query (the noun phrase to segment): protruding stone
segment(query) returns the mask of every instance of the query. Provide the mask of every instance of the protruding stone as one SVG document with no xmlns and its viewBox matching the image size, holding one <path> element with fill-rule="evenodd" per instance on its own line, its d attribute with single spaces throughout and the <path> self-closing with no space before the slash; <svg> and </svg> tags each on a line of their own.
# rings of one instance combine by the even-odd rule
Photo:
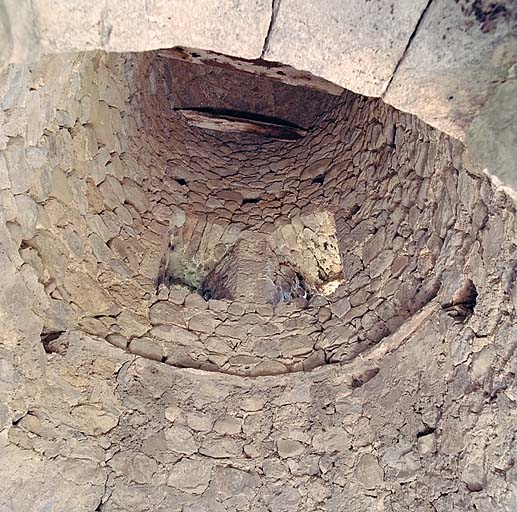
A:
<svg viewBox="0 0 517 512">
<path fill-rule="evenodd" d="M 162 361 L 164 354 L 159 342 L 155 341 L 150 338 L 136 338 L 130 341 L 129 347 L 129 351 L 134 354 L 150 359 L 157 361 Z"/>
<path fill-rule="evenodd" d="M 219 433 L 224 434 L 236 434 L 240 432 L 242 423 L 239 419 L 228 415 L 216 421 L 214 425 L 214 430 Z"/>
<path fill-rule="evenodd" d="M 297 457 L 303 453 L 305 449 L 303 444 L 299 441 L 290 439 L 281 439 L 277 441 L 277 450 L 280 457 L 283 458 Z"/>
<path fill-rule="evenodd" d="M 209 311 L 205 311 L 207 312 L 200 313 L 191 318 L 189 322 L 189 329 L 193 331 L 208 334 L 212 334 L 216 328 L 219 322 Z"/>
<path fill-rule="evenodd" d="M 196 452 L 198 448 L 198 444 L 195 440 L 191 432 L 187 428 L 180 426 L 174 426 L 166 430 L 165 437 L 167 441 L 167 445 L 169 449 L 175 452 L 187 455 L 191 455 Z"/>
<path fill-rule="evenodd" d="M 384 477 L 384 473 L 378 462 L 377 458 L 371 454 L 363 454 L 361 457 L 355 469 L 355 475 L 356 477 L 366 489 L 374 489 L 383 484 Z"/>
<path fill-rule="evenodd" d="M 153 325 L 173 325 L 181 327 L 187 327 L 183 316 L 183 309 L 177 305 L 170 302 L 163 301 L 159 301 L 149 308 L 149 316 L 150 320 Z"/>
<path fill-rule="evenodd" d="M 263 361 L 250 370 L 249 375 L 253 376 L 276 375 L 288 373 L 288 368 L 284 364 L 277 361 Z"/>
<path fill-rule="evenodd" d="M 348 298 L 343 298 L 338 301 L 333 303 L 331 303 L 330 308 L 333 314 L 341 318 L 349 312 L 351 308 L 350 302 Z"/>
<path fill-rule="evenodd" d="M 467 487 L 469 491 L 476 492 L 480 492 L 485 488 L 486 484 L 486 476 L 481 465 L 477 464 L 471 464 L 466 467 L 463 471 L 461 477 L 463 481 Z"/>
<path fill-rule="evenodd" d="M 206 460 L 196 459 L 190 459 L 184 458 L 173 466 L 173 468 L 167 480 L 167 485 L 175 488 L 181 491 L 192 494 L 202 494 L 208 487 L 210 480 L 212 469 L 212 464 Z"/>
</svg>

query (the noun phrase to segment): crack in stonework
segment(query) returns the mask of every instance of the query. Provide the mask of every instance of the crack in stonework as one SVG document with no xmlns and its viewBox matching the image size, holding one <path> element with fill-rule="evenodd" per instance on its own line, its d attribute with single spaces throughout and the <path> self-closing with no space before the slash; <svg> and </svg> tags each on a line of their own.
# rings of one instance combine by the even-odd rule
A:
<svg viewBox="0 0 517 512">
<path fill-rule="evenodd" d="M 262 51 L 260 57 L 262 60 L 265 56 L 265 55 L 269 49 L 270 38 L 271 38 L 273 27 L 275 23 L 278 12 L 280 5 L 280 0 L 272 0 L 272 9 L 270 21 L 267 33 L 264 42 Z"/>
<path fill-rule="evenodd" d="M 387 93 L 400 66 L 407 54 L 412 43 L 414 38 L 419 30 L 425 16 L 430 7 L 433 0 L 428 0 L 428 1 L 419 18 L 416 24 L 414 29 L 409 38 L 402 54 L 398 61 L 388 82 L 381 95 L 381 98 L 384 98 Z"/>
</svg>

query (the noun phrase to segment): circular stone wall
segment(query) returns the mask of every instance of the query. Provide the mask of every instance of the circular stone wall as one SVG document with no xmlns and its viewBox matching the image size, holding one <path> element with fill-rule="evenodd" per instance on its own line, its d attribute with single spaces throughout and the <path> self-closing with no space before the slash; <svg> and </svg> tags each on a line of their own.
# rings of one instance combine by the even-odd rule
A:
<svg viewBox="0 0 517 512">
<path fill-rule="evenodd" d="M 0 426 L 5 460 L 0 477 L 6 484 L 1 504 L 6 510 L 25 510 L 28 498 L 36 510 L 168 511 L 235 510 L 426 510 L 510 510 L 515 499 L 512 425 L 515 419 L 515 208 L 510 199 L 464 165 L 462 144 L 380 101 L 347 92 L 315 98 L 305 91 L 248 76 L 229 81 L 222 72 L 210 82 L 230 110 L 243 106 L 272 117 L 287 99 L 302 112 L 295 121 L 305 123 L 303 136 L 290 140 L 195 127 L 185 112 L 172 64 L 155 53 L 109 54 L 94 52 L 46 58 L 34 66 L 11 68 L 2 76 L 3 112 L 0 164 L 2 267 L 5 278 L 1 297 L 2 357 Z M 247 90 L 261 97 L 269 100 L 239 100 Z M 192 88 L 189 102 L 199 97 Z"/>
</svg>

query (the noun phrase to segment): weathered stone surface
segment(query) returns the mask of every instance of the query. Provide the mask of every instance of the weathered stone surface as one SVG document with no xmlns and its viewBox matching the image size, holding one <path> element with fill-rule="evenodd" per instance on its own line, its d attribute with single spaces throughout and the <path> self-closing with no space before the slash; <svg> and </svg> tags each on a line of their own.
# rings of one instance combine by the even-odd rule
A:
<svg viewBox="0 0 517 512">
<path fill-rule="evenodd" d="M 300 69 L 308 69 L 312 72 L 355 92 L 371 96 L 380 96 L 389 81 L 425 6 L 426 1 L 420 1 L 396 5 L 386 1 L 347 4 L 337 1 L 327 4 L 321 4 L 283 0 L 278 9 L 265 56 L 270 60 L 284 62 Z"/>
<path fill-rule="evenodd" d="M 286 458 L 295 457 L 301 455 L 304 451 L 304 447 L 302 443 L 298 441 L 289 439 L 281 439 L 277 441 L 277 447 L 278 453 L 281 458 Z"/>
<path fill-rule="evenodd" d="M 227 498 L 238 496 L 253 496 L 253 489 L 260 486 L 261 482 L 257 474 L 250 474 L 249 472 L 234 468 L 217 467 L 215 471 L 214 480 L 214 488 L 217 493 Z"/>
<path fill-rule="evenodd" d="M 123 183 L 123 191 L 126 198 L 126 202 L 131 205 L 135 207 L 140 213 L 147 211 L 148 207 L 148 202 L 147 198 L 145 194 L 139 186 L 134 181 L 129 179 L 125 179 Z"/>
<path fill-rule="evenodd" d="M 512 452 L 514 415 L 515 264 L 515 210 L 509 197 L 463 161 L 461 145 L 415 119 L 374 100 L 347 93 L 321 102 L 317 125 L 297 143 L 241 143 L 189 128 L 171 109 L 174 81 L 150 55 L 107 55 L 95 53 L 50 57 L 28 68 L 12 68 L 1 79 L 0 144 L 10 155 L 0 167 L 0 273 L 0 421 L 2 454 L 0 510 L 38 509 L 119 512 L 130 510 L 327 510 L 418 509 L 430 502 L 445 511 L 460 508 L 512 511 L 515 500 Z M 268 252 L 279 257 L 272 278 L 289 278 L 303 293 L 282 295 L 280 304 L 205 299 L 172 274 L 157 280 L 173 251 L 192 274 L 203 275 L 247 232 L 259 233 Z M 299 282 L 307 267 L 326 276 L 337 256 L 344 276 L 331 291 Z M 248 76 L 244 82 L 257 88 L 254 101 L 275 100 L 274 90 Z M 197 333 L 169 322 L 172 317 L 205 326 Z M 139 191 L 131 203 L 119 187 L 126 179 Z M 248 265 L 250 282 L 260 281 L 259 266 Z M 17 168 L 23 170 L 15 193 L 11 190 Z"/>
<path fill-rule="evenodd" d="M 164 340 L 187 346 L 195 344 L 198 340 L 196 333 L 180 327 L 172 325 L 157 325 L 149 331 L 151 335 Z"/>
<path fill-rule="evenodd" d="M 154 325 L 162 324 L 165 325 L 175 325 L 181 327 L 186 327 L 186 323 L 183 317 L 183 310 L 176 305 L 165 301 L 159 301 L 152 306 L 149 310 L 150 321 Z"/>
<path fill-rule="evenodd" d="M 164 354 L 162 348 L 160 344 L 150 338 L 134 338 L 130 343 L 128 348 L 131 353 L 150 359 L 158 361 L 162 361 Z"/>
<path fill-rule="evenodd" d="M 16 2 L 8 1 L 3 1 L 0 7 L 0 39 L 2 50 L 0 50 L 0 71 L 4 68 L 7 63 L 25 63 L 39 57 L 40 53 L 40 44 L 36 22 L 32 7 L 32 3 L 28 0 L 21 0 Z"/>
<path fill-rule="evenodd" d="M 130 1 L 110 1 L 104 6 L 99 5 L 92 9 L 88 3 L 70 5 L 50 0 L 38 0 L 32 3 L 38 19 L 42 46 L 47 52 L 102 49 L 116 51 L 139 51 L 179 45 L 206 48 L 223 53 L 256 59 L 260 54 L 270 18 L 270 4 L 264 1 L 254 2 L 243 0 L 236 4 L 229 2 L 202 2 L 172 7 L 164 0 L 159 0 L 149 4 L 142 0 Z M 142 38 L 134 38 L 135 31 L 142 31 Z"/>
<path fill-rule="evenodd" d="M 167 441 L 167 445 L 169 449 L 175 452 L 187 455 L 192 455 L 198 450 L 198 446 L 191 432 L 186 428 L 179 426 L 175 426 L 168 429 L 165 433 L 165 437 Z"/>
<path fill-rule="evenodd" d="M 187 493 L 196 494 L 202 494 L 208 487 L 210 480 L 212 469 L 212 465 L 205 460 L 195 459 L 187 459 L 183 459 L 174 466 L 167 480 L 167 485 L 175 488 Z"/>
<path fill-rule="evenodd" d="M 220 419 L 215 422 L 214 426 L 214 430 L 222 434 L 238 434 L 241 430 L 241 426 L 242 422 L 237 418 L 229 416 L 224 416 L 226 417 Z"/>
<path fill-rule="evenodd" d="M 3 154 L 9 174 L 9 179 L 12 193 L 17 194 L 29 191 L 32 181 L 31 176 L 32 172 L 26 159 L 24 148 L 24 141 L 20 138 L 14 138 L 9 144 Z"/>
<path fill-rule="evenodd" d="M 109 2 L 104 6 L 78 2 L 70 5 L 54 0 L 3 2 L 0 18 L 3 41 L 0 69 L 10 62 L 26 62 L 37 59 L 41 47 L 46 54 L 99 49 L 118 51 L 140 51 L 179 45 L 210 49 L 229 55 L 248 58 L 267 57 L 325 77 L 362 94 L 378 96 L 384 94 L 390 104 L 417 115 L 448 133 L 461 139 L 487 99 L 493 95 L 497 84 L 505 80 L 509 69 L 515 61 L 515 8 L 512 2 L 480 2 L 468 3 L 443 0 L 428 3 L 423 0 L 393 6 L 388 1 L 360 2 L 352 7 L 336 2 L 336 6 L 317 6 L 308 2 L 282 1 L 272 5 L 266 2 L 202 2 L 171 8 L 162 0 L 147 4 L 144 0 Z M 190 50 L 184 54 L 187 61 L 203 62 L 205 56 Z M 35 90 L 29 94 L 30 109 L 37 113 L 39 92 Z M 30 142 L 34 141 L 41 124 L 37 121 L 30 125 Z M 120 107 L 114 87 L 106 96 L 114 106 Z M 286 83 L 291 83 L 291 74 L 280 70 Z M 505 168 L 500 175 L 505 181 L 512 168 Z M 83 113 L 81 119 L 85 122 L 88 116 Z M 491 160 L 482 159 L 482 165 Z"/>
<path fill-rule="evenodd" d="M 312 440 L 312 444 L 315 450 L 320 451 L 325 451 L 334 452 L 332 451 L 342 452 L 348 450 L 350 445 L 350 437 L 344 429 L 336 427 L 331 427 L 315 434 Z"/>
<path fill-rule="evenodd" d="M 481 167 L 500 179 L 503 184 L 517 190 L 517 171 L 515 167 L 517 142 L 517 131 L 514 126 L 517 118 L 517 70 L 515 66 L 510 69 L 508 79 L 505 83 L 500 84 L 495 90 L 494 94 L 486 101 L 470 125 L 466 138 L 467 150 L 471 159 Z"/>
<path fill-rule="evenodd" d="M 368 454 L 361 455 L 361 457 L 355 471 L 355 476 L 366 489 L 374 489 L 381 485 L 382 485 L 384 474 L 375 456 Z"/>
<path fill-rule="evenodd" d="M 72 273 L 70 272 L 64 275 L 63 284 L 65 289 L 70 295 L 72 301 L 81 307 L 95 315 L 99 315 L 109 313 L 112 308 L 112 303 L 107 295 L 102 288 L 85 273 L 81 272 Z"/>
<path fill-rule="evenodd" d="M 517 33 L 515 27 L 517 8 L 513 2 L 497 2 L 493 4 L 482 2 L 476 4 L 438 0 L 431 2 L 391 83 L 383 98 L 397 108 L 414 113 L 432 125 L 459 139 L 463 139 L 467 128 L 489 96 L 494 93 L 495 85 L 506 78 L 508 70 L 517 60 Z"/>
<path fill-rule="evenodd" d="M 86 405 L 80 405 L 73 409 L 71 414 L 74 423 L 80 431 L 90 435 L 94 435 L 105 434 L 114 428 L 118 422 L 118 417 L 107 411 L 93 405 Z"/>
<path fill-rule="evenodd" d="M 27 505 L 35 510 L 51 506 L 57 511 L 62 512 L 69 510 L 85 510 L 97 507 L 101 500 L 103 493 L 103 484 L 106 478 L 106 469 L 91 460 L 82 460 L 74 459 L 61 462 L 50 462 L 35 454 L 28 455 L 26 450 L 15 447 L 11 447 L 3 450 L 2 456 L 13 463 L 17 464 L 18 472 L 25 474 L 23 495 L 19 491 L 20 480 L 11 480 L 8 465 L 1 465 L 0 474 L 4 483 L 2 495 L 0 499 L 0 506 L 6 510 L 27 510 Z M 64 475 L 74 475 L 74 480 L 66 479 Z M 45 479 L 42 483 L 41 476 L 45 474 Z"/>
<path fill-rule="evenodd" d="M 341 318 L 350 311 L 351 307 L 349 298 L 343 298 L 336 302 L 333 302 L 330 307 L 332 314 L 336 315 L 340 318 Z"/>
<path fill-rule="evenodd" d="M 212 334 L 215 330 L 219 322 L 211 315 L 207 312 L 203 312 L 196 315 L 189 320 L 189 329 L 194 330 L 192 331 L 208 334 Z"/>
<path fill-rule="evenodd" d="M 137 484 L 148 484 L 157 470 L 157 463 L 151 458 L 139 453 L 122 453 L 118 452 L 109 462 L 109 465 L 115 472 L 123 475 L 131 481 Z"/>
</svg>

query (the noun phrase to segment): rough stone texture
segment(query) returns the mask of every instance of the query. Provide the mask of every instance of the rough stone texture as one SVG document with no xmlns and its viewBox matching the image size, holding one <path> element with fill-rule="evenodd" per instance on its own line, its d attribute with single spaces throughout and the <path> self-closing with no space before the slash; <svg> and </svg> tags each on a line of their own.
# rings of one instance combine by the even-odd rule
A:
<svg viewBox="0 0 517 512">
<path fill-rule="evenodd" d="M 475 130 L 481 134 L 485 131 L 486 110 L 480 114 L 483 105 L 490 100 L 499 85 L 507 80 L 508 71 L 517 59 L 517 14 L 515 1 L 509 0 L 427 0 L 392 2 L 385 0 L 316 2 L 287 0 L 200 1 L 196 2 L 157 0 L 107 0 L 103 2 L 84 0 L 69 2 L 57 0 L 0 0 L 0 71 L 9 63 L 35 62 L 40 54 L 101 49 L 108 51 L 141 51 L 178 45 L 201 48 L 250 59 L 267 58 L 294 65 L 302 69 L 327 78 L 342 86 L 364 95 L 379 96 L 392 105 L 415 115 L 452 136 L 464 141 L 471 123 L 480 115 Z M 489 137 L 497 147 L 487 143 L 478 163 L 514 187 L 516 170 L 501 157 L 507 150 L 498 146 L 499 137 Z M 497 114 L 494 121 L 502 125 Z M 503 135 L 504 142 L 512 136 Z"/>
<path fill-rule="evenodd" d="M 167 66 L 168 70 L 166 78 L 171 85 L 171 93 L 174 98 L 175 108 L 197 108 L 224 109 L 237 112 L 255 113 L 264 118 L 280 119 L 304 128 L 310 127 L 315 124 L 320 113 L 320 104 L 326 101 L 327 95 L 322 86 L 319 92 L 307 87 L 293 88 L 283 81 L 292 68 L 287 65 L 279 68 L 265 64 L 261 68 L 257 63 L 257 68 L 268 72 L 276 78 L 272 80 L 267 76 L 259 76 L 243 70 L 237 71 L 224 62 L 210 65 L 211 55 L 192 50 L 197 55 L 202 55 L 198 59 L 199 65 L 192 65 L 188 61 L 177 59 L 170 59 Z M 242 86 L 247 79 L 250 89 L 260 90 L 260 94 L 234 95 L 235 89 Z M 338 86 L 333 86 L 338 90 L 332 92 L 339 96 L 343 91 Z M 236 62 L 243 65 L 250 61 L 237 60 Z M 314 82 L 316 77 L 311 77 L 307 84 Z M 297 107 L 302 103 L 306 106 L 303 110 Z M 227 87 L 221 88 L 220 83 L 225 83 Z M 202 65 L 207 60 L 209 65 Z"/>
<path fill-rule="evenodd" d="M 318 122 L 301 141 L 283 142 L 206 132 L 192 127 L 172 108 L 174 98 L 166 79 L 167 63 L 153 55 L 87 53 L 47 57 L 36 65 L 12 67 L 0 76 L 2 96 L 0 178 L 0 459 L 0 509 L 14 512 L 32 510 L 93 511 L 245 510 L 254 511 L 423 510 L 444 512 L 452 510 L 513 511 L 517 500 L 514 427 L 516 420 L 516 210 L 512 200 L 464 162 L 462 144 L 379 101 L 348 93 L 322 101 Z M 195 278 L 249 230 L 270 238 L 295 259 L 301 245 L 315 240 L 318 212 L 334 220 L 343 277 L 334 290 L 276 304 L 204 299 L 188 283 L 159 281 L 174 254 L 180 255 L 172 268 Z"/>
</svg>

